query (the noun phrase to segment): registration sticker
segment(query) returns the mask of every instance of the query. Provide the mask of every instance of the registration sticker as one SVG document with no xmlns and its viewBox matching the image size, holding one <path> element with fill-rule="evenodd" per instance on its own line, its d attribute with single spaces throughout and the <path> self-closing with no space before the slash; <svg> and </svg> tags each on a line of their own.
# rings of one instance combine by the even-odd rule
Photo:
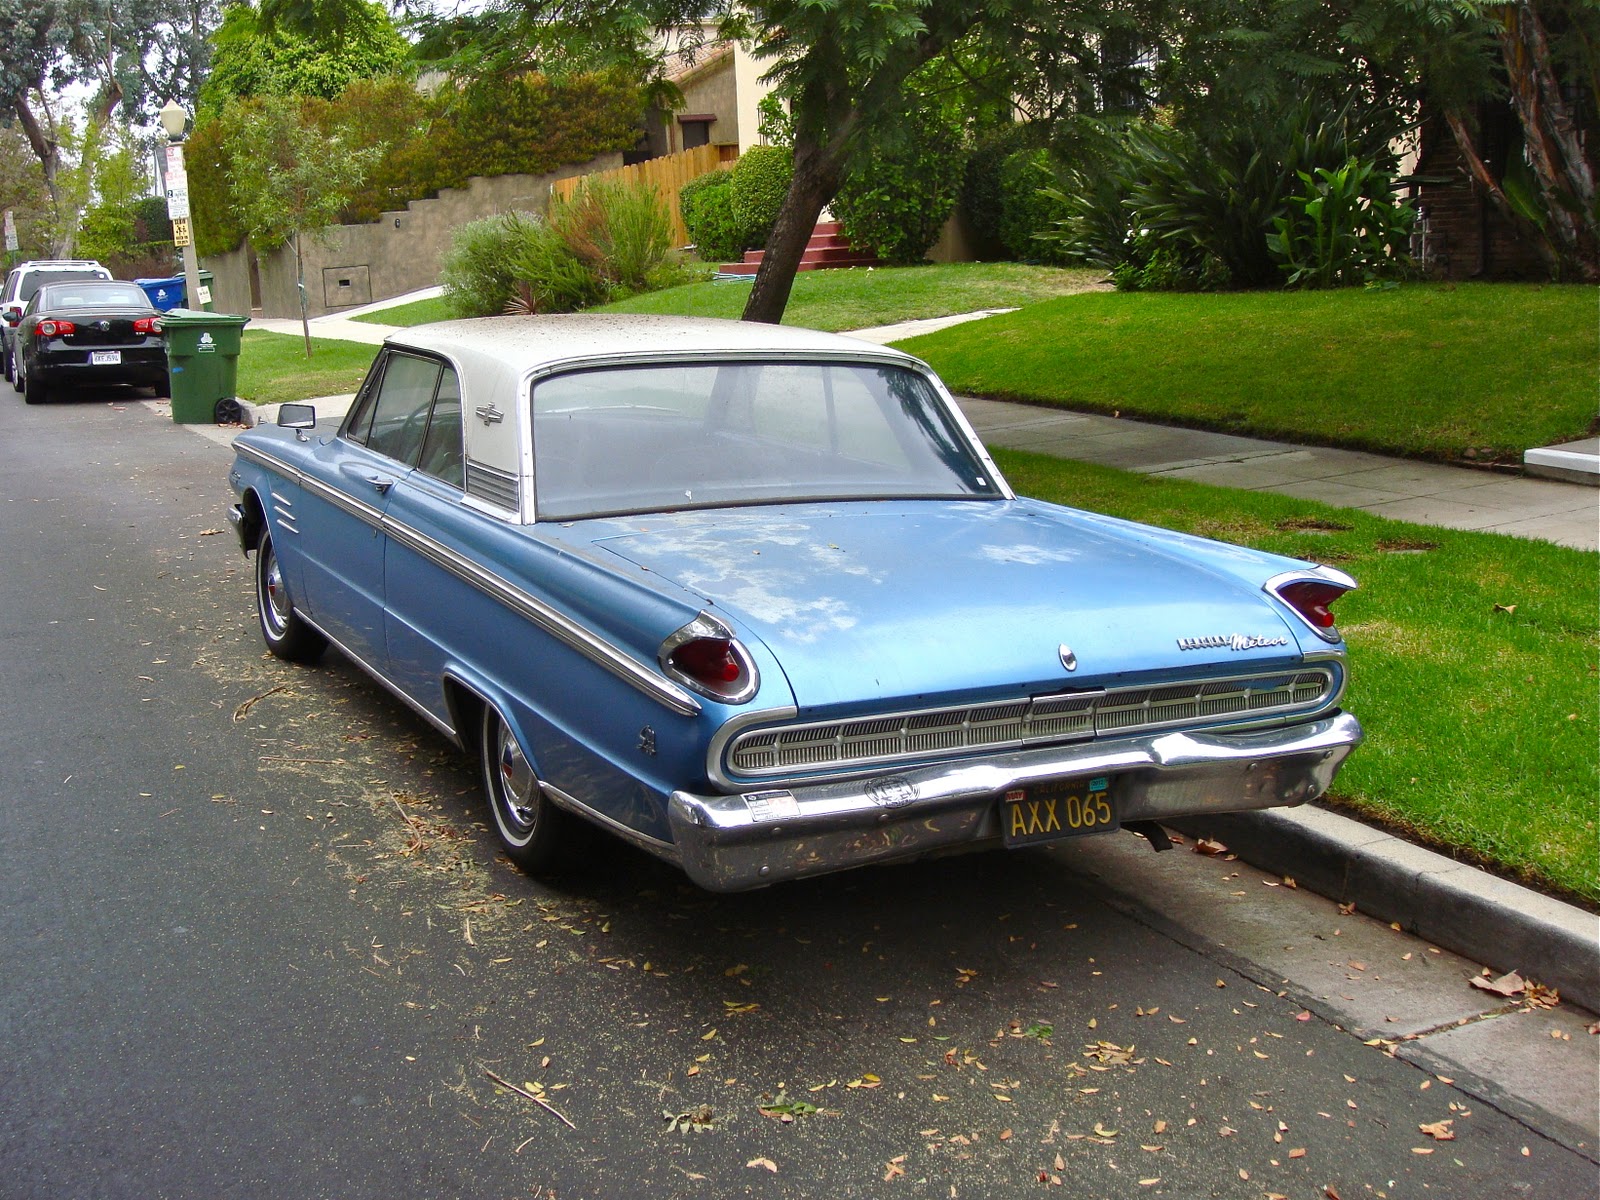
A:
<svg viewBox="0 0 1600 1200">
<path fill-rule="evenodd" d="M 120 350 L 100 350 L 91 352 L 90 359 L 91 365 L 120 365 L 122 360 Z"/>
<path fill-rule="evenodd" d="M 1008 846 L 1028 845 L 1115 829 L 1120 825 L 1111 776 L 1095 776 L 1044 782 L 1004 792 L 999 809 L 1003 843 Z"/>
</svg>

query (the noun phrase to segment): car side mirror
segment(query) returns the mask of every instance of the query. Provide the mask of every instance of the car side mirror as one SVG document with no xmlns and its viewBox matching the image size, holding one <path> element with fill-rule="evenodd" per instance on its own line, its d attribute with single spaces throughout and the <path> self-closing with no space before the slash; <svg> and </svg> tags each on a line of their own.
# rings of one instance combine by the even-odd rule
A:
<svg viewBox="0 0 1600 1200">
<path fill-rule="evenodd" d="M 303 441 L 306 437 L 305 430 L 314 429 L 316 422 L 316 414 L 315 405 L 308 403 L 283 403 L 279 408 L 276 420 L 278 426 L 295 430 L 298 438 Z"/>
<path fill-rule="evenodd" d="M 16 327 L 20 324 L 22 313 L 16 310 L 8 309 L 3 314 L 6 324 L 12 327 Z"/>
</svg>

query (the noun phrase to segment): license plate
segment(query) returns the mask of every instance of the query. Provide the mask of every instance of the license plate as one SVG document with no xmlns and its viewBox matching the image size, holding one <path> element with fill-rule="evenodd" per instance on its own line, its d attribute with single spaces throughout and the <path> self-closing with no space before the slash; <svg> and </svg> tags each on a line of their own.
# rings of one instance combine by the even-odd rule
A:
<svg viewBox="0 0 1600 1200">
<path fill-rule="evenodd" d="M 91 365 L 120 365 L 122 360 L 120 350 L 91 351 Z"/>
<path fill-rule="evenodd" d="M 1115 829 L 1120 823 L 1109 776 L 1095 776 L 1040 783 L 1007 791 L 1002 797 L 999 814 L 1004 845 L 1023 846 Z"/>
</svg>

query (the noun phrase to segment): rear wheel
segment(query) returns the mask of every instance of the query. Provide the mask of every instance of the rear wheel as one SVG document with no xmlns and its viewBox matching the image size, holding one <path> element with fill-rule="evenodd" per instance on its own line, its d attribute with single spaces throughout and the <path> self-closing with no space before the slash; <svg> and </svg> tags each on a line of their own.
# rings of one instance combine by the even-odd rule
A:
<svg viewBox="0 0 1600 1200">
<path fill-rule="evenodd" d="M 26 403 L 31 405 L 44 404 L 48 398 L 47 389 L 44 384 L 25 371 L 23 362 L 19 359 L 16 365 L 13 384 L 17 391 L 22 392 Z"/>
<path fill-rule="evenodd" d="M 528 756 L 494 705 L 484 704 L 480 732 L 480 761 L 484 785 L 500 843 L 508 858 L 523 871 L 535 875 L 551 871 L 568 846 L 571 818 L 548 800 Z"/>
<path fill-rule="evenodd" d="M 287 661 L 312 662 L 320 656 L 326 645 L 326 639 L 295 613 L 269 531 L 263 526 L 257 545 L 255 579 L 258 616 L 263 638 L 272 654 Z"/>
</svg>

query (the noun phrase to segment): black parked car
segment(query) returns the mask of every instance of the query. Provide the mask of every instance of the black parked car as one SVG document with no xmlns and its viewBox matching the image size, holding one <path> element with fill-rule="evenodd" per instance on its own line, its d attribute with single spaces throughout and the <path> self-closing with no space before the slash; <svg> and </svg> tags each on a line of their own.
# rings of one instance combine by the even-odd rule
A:
<svg viewBox="0 0 1600 1200">
<path fill-rule="evenodd" d="M 117 384 L 150 387 L 164 393 L 167 382 L 167 361 L 159 314 L 141 288 L 131 282 L 80 280 L 42 285 L 19 318 L 8 312 L 4 319 L 13 329 L 15 369 L 12 383 L 30 405 L 45 402 L 51 389 L 62 384 Z"/>
</svg>

